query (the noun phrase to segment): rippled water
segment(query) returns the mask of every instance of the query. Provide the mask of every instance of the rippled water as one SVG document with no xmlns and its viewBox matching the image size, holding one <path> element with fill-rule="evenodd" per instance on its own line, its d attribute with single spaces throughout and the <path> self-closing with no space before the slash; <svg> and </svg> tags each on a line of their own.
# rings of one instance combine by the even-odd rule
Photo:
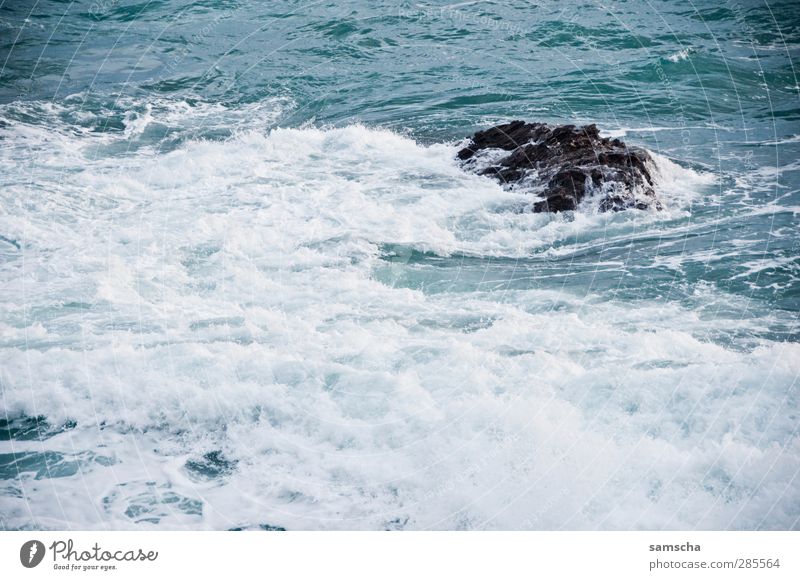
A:
<svg viewBox="0 0 800 580">
<path fill-rule="evenodd" d="M 800 52 L 800 6 L 795 2 L 642 2 L 605 5 L 590 2 L 330 3 L 319 2 L 53 0 L 0 3 L 0 528 L 268 529 L 797 529 L 800 516 L 798 413 L 800 274 L 800 102 L 795 63 Z M 531 197 L 462 171 L 454 159 L 460 141 L 479 128 L 515 118 L 589 124 L 653 152 L 664 211 L 599 214 L 589 206 L 556 216 L 518 212 Z"/>
</svg>

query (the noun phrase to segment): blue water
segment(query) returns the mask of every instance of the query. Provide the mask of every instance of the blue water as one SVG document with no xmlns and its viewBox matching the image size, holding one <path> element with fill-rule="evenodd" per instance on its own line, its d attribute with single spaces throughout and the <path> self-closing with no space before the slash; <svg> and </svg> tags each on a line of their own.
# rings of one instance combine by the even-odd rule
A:
<svg viewBox="0 0 800 580">
<path fill-rule="evenodd" d="M 800 276 L 800 90 L 796 66 L 800 52 L 800 5 L 795 2 L 445 2 L 61 1 L 19 0 L 0 4 L 0 529 L 798 529 L 800 518 L 798 411 Z M 652 151 L 663 210 L 599 214 L 590 205 L 559 215 L 519 213 L 531 196 L 460 170 L 454 157 L 461 141 L 476 130 L 513 119 L 597 124 L 603 133 Z"/>
</svg>

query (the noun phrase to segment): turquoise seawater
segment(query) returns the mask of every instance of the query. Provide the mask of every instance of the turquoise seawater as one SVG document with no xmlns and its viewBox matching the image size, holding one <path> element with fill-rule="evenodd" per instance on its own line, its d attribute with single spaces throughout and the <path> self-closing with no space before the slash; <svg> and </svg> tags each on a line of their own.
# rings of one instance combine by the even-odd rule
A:
<svg viewBox="0 0 800 580">
<path fill-rule="evenodd" d="M 677 2 L 259 2 L 251 0 L 0 0 L 0 529 L 798 529 L 800 518 L 798 411 L 800 276 L 800 4 L 793 1 Z M 460 142 L 475 131 L 510 119 L 585 124 L 653 152 L 664 210 L 599 214 L 589 206 L 557 216 L 520 212 L 531 196 L 462 171 L 454 158 Z"/>
</svg>

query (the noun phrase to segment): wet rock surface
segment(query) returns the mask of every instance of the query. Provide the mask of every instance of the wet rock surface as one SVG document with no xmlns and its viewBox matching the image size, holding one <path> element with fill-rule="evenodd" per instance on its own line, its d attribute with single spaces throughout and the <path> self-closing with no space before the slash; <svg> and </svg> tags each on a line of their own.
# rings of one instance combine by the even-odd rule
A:
<svg viewBox="0 0 800 580">
<path fill-rule="evenodd" d="M 600 137 L 598 128 L 594 124 L 578 127 L 571 125 L 554 125 L 515 121 L 475 133 L 467 146 L 459 151 L 457 155 L 467 169 L 496 179 L 511 189 L 523 188 L 540 197 L 530 208 L 535 212 L 554 212 L 574 210 L 583 199 L 591 197 L 597 200 L 599 211 L 619 211 L 629 209 L 662 209 L 661 203 L 657 197 L 651 172 L 654 166 L 651 156 L 645 150 L 627 146 L 622 140 Z"/>
</svg>

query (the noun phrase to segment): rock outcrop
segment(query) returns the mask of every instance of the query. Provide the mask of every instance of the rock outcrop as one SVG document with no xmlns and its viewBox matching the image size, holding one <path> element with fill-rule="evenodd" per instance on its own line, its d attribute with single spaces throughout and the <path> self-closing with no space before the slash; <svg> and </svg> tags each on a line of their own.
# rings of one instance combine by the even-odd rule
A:
<svg viewBox="0 0 800 580">
<path fill-rule="evenodd" d="M 599 211 L 618 211 L 628 209 L 662 208 L 655 191 L 651 171 L 654 166 L 652 159 L 646 150 L 628 147 L 621 140 L 600 137 L 598 128 L 594 124 L 581 127 L 514 121 L 476 133 L 467 146 L 458 152 L 458 158 L 464 162 L 465 168 L 496 179 L 511 189 L 524 188 L 542 198 L 531 205 L 533 212 L 554 212 L 574 210 L 583 199 L 590 197 L 597 199 Z"/>
</svg>

